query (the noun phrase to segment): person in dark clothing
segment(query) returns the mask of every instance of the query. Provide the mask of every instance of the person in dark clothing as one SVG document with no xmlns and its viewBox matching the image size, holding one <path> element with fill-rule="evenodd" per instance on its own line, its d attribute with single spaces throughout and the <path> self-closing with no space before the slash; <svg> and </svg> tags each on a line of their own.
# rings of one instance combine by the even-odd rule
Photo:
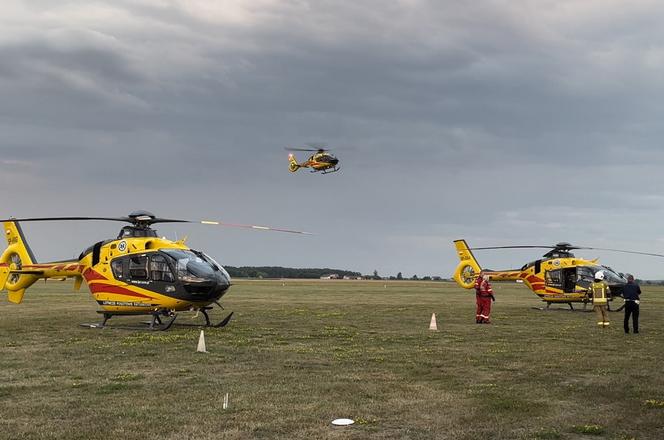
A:
<svg viewBox="0 0 664 440">
<path fill-rule="evenodd" d="M 639 317 L 640 299 L 641 290 L 639 285 L 635 283 L 633 275 L 629 274 L 627 278 L 628 282 L 623 289 L 623 297 L 625 302 L 624 329 L 625 333 L 629 333 L 629 322 L 630 316 L 632 317 L 633 329 L 633 333 L 639 333 L 638 322 Z"/>
</svg>

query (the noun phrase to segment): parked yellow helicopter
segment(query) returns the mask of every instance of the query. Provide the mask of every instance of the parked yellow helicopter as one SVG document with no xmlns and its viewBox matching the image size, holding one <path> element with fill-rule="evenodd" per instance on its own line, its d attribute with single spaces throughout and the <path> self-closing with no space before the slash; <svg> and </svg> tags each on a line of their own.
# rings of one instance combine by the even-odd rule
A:
<svg viewBox="0 0 664 440">
<path fill-rule="evenodd" d="M 516 281 L 524 284 L 547 304 L 547 310 L 552 303 L 566 303 L 573 310 L 572 302 L 588 304 L 587 290 L 593 281 L 595 272 L 602 270 L 605 276 L 605 280 L 609 285 L 612 297 L 621 296 L 623 287 L 627 282 L 626 278 L 609 267 L 599 264 L 597 259 L 589 260 L 575 257 L 570 251 L 577 249 L 610 251 L 660 257 L 664 256 L 659 254 L 613 249 L 573 246 L 569 243 L 559 243 L 554 246 L 502 246 L 469 248 L 465 240 L 456 240 L 454 242 L 460 262 L 455 271 L 453 278 L 463 288 L 470 289 L 474 287 L 475 280 L 482 269 L 473 254 L 472 250 L 509 249 L 529 249 L 534 248 L 551 249 L 542 258 L 526 264 L 519 269 L 492 271 L 484 269 L 484 273 L 494 280 L 501 281 Z"/>
<path fill-rule="evenodd" d="M 311 172 L 321 172 L 321 174 L 327 174 L 336 172 L 340 170 L 339 160 L 327 150 L 323 148 L 287 148 L 288 151 L 300 151 L 315 152 L 307 160 L 299 164 L 294 156 L 291 152 L 288 157 L 289 161 L 289 170 L 292 172 L 296 172 L 301 167 L 311 168 Z"/>
<path fill-rule="evenodd" d="M 207 312 L 215 304 L 221 307 L 219 300 L 228 290 L 231 285 L 231 278 L 222 266 L 205 253 L 191 249 L 185 245 L 185 240 L 171 241 L 165 238 L 159 238 L 151 225 L 158 223 L 193 223 L 228 226 L 302 234 L 306 232 L 252 225 L 234 224 L 215 221 L 195 221 L 159 218 L 147 211 L 134 211 L 126 217 L 81 217 L 11 218 L 2 220 L 8 245 L 0 257 L 0 290 L 7 289 L 9 301 L 17 304 L 22 302 L 26 290 L 38 280 L 52 278 L 60 279 L 74 278 L 76 290 L 80 289 L 82 282 L 86 282 L 93 297 L 102 309 L 103 321 L 89 327 L 104 327 L 111 317 L 117 315 L 151 315 L 150 329 L 168 329 L 174 322 L 177 311 L 193 310 L 200 311 L 205 319 L 205 326 L 212 326 Z M 38 263 L 24 236 L 19 222 L 66 221 L 86 221 L 90 220 L 120 221 L 130 224 L 122 228 L 117 238 L 99 241 L 82 252 L 77 259 L 45 263 Z M 214 327 L 223 327 L 231 320 L 231 313 Z M 163 324 L 160 317 L 170 317 L 169 322 Z"/>
</svg>

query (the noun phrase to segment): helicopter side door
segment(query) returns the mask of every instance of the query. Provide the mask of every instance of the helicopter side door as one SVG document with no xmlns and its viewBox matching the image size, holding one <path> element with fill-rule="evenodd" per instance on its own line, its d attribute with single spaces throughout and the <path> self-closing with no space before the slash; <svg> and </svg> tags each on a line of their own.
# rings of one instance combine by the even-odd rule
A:
<svg viewBox="0 0 664 440">
<path fill-rule="evenodd" d="M 126 256 L 114 259 L 111 263 L 112 272 L 116 280 L 126 283 L 138 285 L 160 293 L 170 293 L 176 291 L 175 276 L 165 256 L 155 252 L 148 254 Z"/>
<path fill-rule="evenodd" d="M 592 267 L 586 266 L 578 266 L 577 269 L 577 283 L 576 281 L 577 286 L 583 289 L 589 289 L 594 280 L 594 271 Z"/>
<path fill-rule="evenodd" d="M 575 293 L 576 291 L 577 271 L 577 267 L 566 268 L 562 269 L 563 292 L 567 293 Z"/>
<path fill-rule="evenodd" d="M 150 257 L 149 270 L 150 268 L 150 278 L 153 284 L 151 288 L 153 290 L 160 293 L 171 294 L 176 291 L 175 277 L 166 257 L 159 253 L 153 253 Z"/>
<path fill-rule="evenodd" d="M 565 293 L 574 293 L 576 290 L 576 282 L 577 278 L 576 267 L 570 267 L 572 268 L 567 268 L 551 270 L 545 272 L 545 286 L 561 290 Z"/>
<path fill-rule="evenodd" d="M 562 272 L 559 268 L 555 270 L 551 270 L 545 271 L 545 283 L 546 287 L 558 289 L 562 289 Z"/>
<path fill-rule="evenodd" d="M 142 285 L 149 284 L 148 262 L 148 258 L 145 254 L 139 256 L 135 255 L 120 257 L 111 261 L 111 267 L 113 275 L 116 280 L 129 284 L 140 284 Z"/>
</svg>

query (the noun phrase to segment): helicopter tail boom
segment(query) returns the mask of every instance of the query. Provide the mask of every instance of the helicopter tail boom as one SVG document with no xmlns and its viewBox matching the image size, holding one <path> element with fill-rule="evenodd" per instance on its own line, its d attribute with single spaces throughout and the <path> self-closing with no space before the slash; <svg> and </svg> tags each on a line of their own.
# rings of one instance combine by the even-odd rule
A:
<svg viewBox="0 0 664 440">
<path fill-rule="evenodd" d="M 474 281 L 482 269 L 465 240 L 455 240 L 454 242 L 460 262 L 455 271 L 453 278 L 460 286 L 469 289 L 474 287 Z M 496 271 L 483 269 L 491 280 L 502 281 L 514 281 L 519 279 L 522 273 L 522 270 L 506 270 Z"/>
<path fill-rule="evenodd" d="M 26 240 L 20 225 L 18 221 L 5 221 L 3 225 L 7 242 L 7 247 L 0 257 L 0 290 L 7 289 L 9 301 L 17 304 L 22 302 L 25 290 L 41 278 L 53 278 L 64 279 L 68 277 L 80 276 L 81 267 L 77 261 L 66 261 L 54 263 L 37 264 L 36 259 Z"/>
</svg>

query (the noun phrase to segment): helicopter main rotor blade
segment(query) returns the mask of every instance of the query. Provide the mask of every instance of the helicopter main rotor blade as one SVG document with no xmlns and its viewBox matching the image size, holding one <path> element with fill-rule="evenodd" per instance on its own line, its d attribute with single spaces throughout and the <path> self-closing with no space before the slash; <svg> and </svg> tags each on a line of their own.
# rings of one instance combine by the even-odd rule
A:
<svg viewBox="0 0 664 440">
<path fill-rule="evenodd" d="M 575 247 L 572 249 L 589 250 L 608 251 L 632 254 L 649 256 L 660 257 L 664 258 L 664 254 L 651 253 L 635 251 L 616 249 L 605 248 L 585 247 Z"/>
<path fill-rule="evenodd" d="M 41 217 L 39 218 L 18 218 L 0 219 L 0 222 L 28 222 L 51 221 L 84 221 L 93 220 L 112 221 L 129 222 L 133 221 L 128 217 Z"/>
<path fill-rule="evenodd" d="M 232 227 L 251 229 L 272 231 L 288 233 L 308 235 L 314 235 L 313 233 L 301 231 L 287 229 L 277 228 L 270 227 L 257 225 L 243 224 L 230 223 L 218 221 L 204 220 L 198 221 L 185 221 L 191 223 L 196 223 L 208 225 L 214 225 Z"/>
<path fill-rule="evenodd" d="M 533 248 L 550 249 L 554 249 L 557 247 L 553 246 L 548 246 L 528 245 L 518 245 L 514 246 L 502 246 L 482 247 L 478 247 L 468 248 L 468 250 L 482 250 L 503 249 L 528 249 Z"/>
<path fill-rule="evenodd" d="M 284 148 L 288 151 L 300 151 L 311 152 L 315 152 L 320 150 L 322 149 L 316 148 Z"/>
<path fill-rule="evenodd" d="M 327 146 L 329 146 L 325 143 L 306 143 L 305 146 L 316 150 L 317 151 L 327 151 Z"/>
<path fill-rule="evenodd" d="M 573 250 L 590 250 L 607 251 L 641 255 L 659 257 L 664 258 L 664 254 L 651 253 L 608 248 L 587 247 L 568 245 L 570 246 L 550 246 L 528 245 L 517 245 L 515 246 L 503 246 L 479 247 L 467 248 L 470 250 L 481 250 L 504 249 L 529 249 L 533 248 L 544 249 L 552 249 Z"/>
<path fill-rule="evenodd" d="M 144 224 L 151 225 L 157 223 L 192 223 L 233 227 L 262 230 L 309 235 L 315 235 L 308 232 L 287 229 L 256 225 L 230 223 L 218 221 L 212 221 L 206 220 L 196 221 L 179 219 L 159 218 L 105 217 L 40 217 L 38 218 L 18 218 L 0 219 L 0 222 L 30 222 L 53 221 L 115 221 L 138 224 Z"/>
<path fill-rule="evenodd" d="M 156 218 L 151 221 L 151 223 L 189 223 L 209 225 L 214 225 L 249 229 L 264 230 L 309 235 L 315 235 L 312 233 L 295 230 L 256 225 L 231 223 L 219 221 L 207 220 L 190 220 L 174 219 Z"/>
</svg>

